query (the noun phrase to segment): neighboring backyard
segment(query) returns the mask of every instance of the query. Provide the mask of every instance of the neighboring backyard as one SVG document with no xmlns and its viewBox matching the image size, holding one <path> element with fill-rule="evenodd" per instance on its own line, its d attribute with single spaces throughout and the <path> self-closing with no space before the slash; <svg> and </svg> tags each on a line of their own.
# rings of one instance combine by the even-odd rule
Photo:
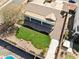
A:
<svg viewBox="0 0 79 59">
<path fill-rule="evenodd" d="M 75 57 L 70 55 L 67 55 L 65 59 L 75 59 Z"/>
<path fill-rule="evenodd" d="M 34 30 L 24 27 L 20 27 L 16 34 L 16 37 L 22 39 L 26 40 L 27 41 L 31 41 L 32 44 L 37 48 L 41 49 L 48 48 L 49 44 L 50 44 L 50 40 L 51 40 L 49 36 L 49 35 L 44 34 Z"/>
<path fill-rule="evenodd" d="M 73 47 L 78 53 L 79 51 L 79 44 L 78 43 L 74 43 Z"/>
</svg>

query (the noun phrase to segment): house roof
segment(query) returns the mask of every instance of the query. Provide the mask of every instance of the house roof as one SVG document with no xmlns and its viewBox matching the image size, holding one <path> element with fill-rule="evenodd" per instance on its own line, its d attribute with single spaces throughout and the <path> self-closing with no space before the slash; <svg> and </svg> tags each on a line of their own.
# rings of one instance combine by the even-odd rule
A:
<svg viewBox="0 0 79 59">
<path fill-rule="evenodd" d="M 25 9 L 27 9 L 25 13 L 27 15 L 40 19 L 45 20 L 45 18 L 48 18 L 52 20 L 56 21 L 56 18 L 54 13 L 53 13 L 51 8 L 46 7 L 39 5 L 31 3 L 28 3 L 27 8 Z"/>
<path fill-rule="evenodd" d="M 26 9 L 26 11 L 29 11 L 40 15 L 45 16 L 51 13 L 52 13 L 52 9 L 44 6 L 32 3 L 28 3 Z"/>
</svg>

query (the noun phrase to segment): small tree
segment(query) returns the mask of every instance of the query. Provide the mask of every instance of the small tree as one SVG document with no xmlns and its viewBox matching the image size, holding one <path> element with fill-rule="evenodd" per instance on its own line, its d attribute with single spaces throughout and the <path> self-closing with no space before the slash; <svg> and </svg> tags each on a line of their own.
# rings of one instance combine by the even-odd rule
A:
<svg viewBox="0 0 79 59">
<path fill-rule="evenodd" d="M 3 35 L 3 31 L 4 33 L 7 33 L 7 32 L 13 32 L 15 28 L 14 24 L 17 23 L 17 21 L 22 20 L 24 19 L 23 14 L 22 14 L 21 10 L 22 9 L 20 5 L 18 7 L 17 5 L 11 4 L 12 5 L 7 6 L 0 11 L 0 15 L 2 15 L 3 17 L 4 22 L 3 25 L 0 26 L 1 28 L 0 32 L 2 32 Z M 3 26 L 3 25 L 5 25 Z"/>
<path fill-rule="evenodd" d="M 67 30 L 64 34 L 64 39 L 68 39 L 70 37 L 68 36 L 69 32 Z"/>
</svg>

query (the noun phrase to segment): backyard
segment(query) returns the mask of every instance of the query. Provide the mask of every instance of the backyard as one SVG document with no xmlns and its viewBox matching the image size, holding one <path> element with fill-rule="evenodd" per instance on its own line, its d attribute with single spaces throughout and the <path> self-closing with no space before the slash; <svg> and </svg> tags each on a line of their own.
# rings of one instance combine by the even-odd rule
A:
<svg viewBox="0 0 79 59">
<path fill-rule="evenodd" d="M 49 35 L 44 34 L 34 30 L 30 29 L 26 27 L 20 27 L 18 31 L 16 33 L 16 37 L 20 39 L 23 39 L 27 41 L 31 41 L 31 42 L 36 48 L 41 49 L 48 48 L 49 44 L 50 44 L 50 40 L 51 40 L 49 36 Z"/>
</svg>

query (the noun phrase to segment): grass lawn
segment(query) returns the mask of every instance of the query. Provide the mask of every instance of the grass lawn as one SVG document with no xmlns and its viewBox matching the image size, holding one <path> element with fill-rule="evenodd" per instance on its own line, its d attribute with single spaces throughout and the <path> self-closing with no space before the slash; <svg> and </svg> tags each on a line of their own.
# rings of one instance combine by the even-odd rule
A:
<svg viewBox="0 0 79 59">
<path fill-rule="evenodd" d="M 46 48 L 49 46 L 50 42 L 50 37 L 49 36 L 36 31 L 25 27 L 21 27 L 21 29 L 20 27 L 16 34 L 16 37 L 22 39 L 23 39 L 27 41 L 31 41 L 33 45 L 37 48 L 41 49 Z"/>
<path fill-rule="evenodd" d="M 65 59 L 75 59 L 74 56 L 70 55 L 67 55 Z"/>
</svg>

